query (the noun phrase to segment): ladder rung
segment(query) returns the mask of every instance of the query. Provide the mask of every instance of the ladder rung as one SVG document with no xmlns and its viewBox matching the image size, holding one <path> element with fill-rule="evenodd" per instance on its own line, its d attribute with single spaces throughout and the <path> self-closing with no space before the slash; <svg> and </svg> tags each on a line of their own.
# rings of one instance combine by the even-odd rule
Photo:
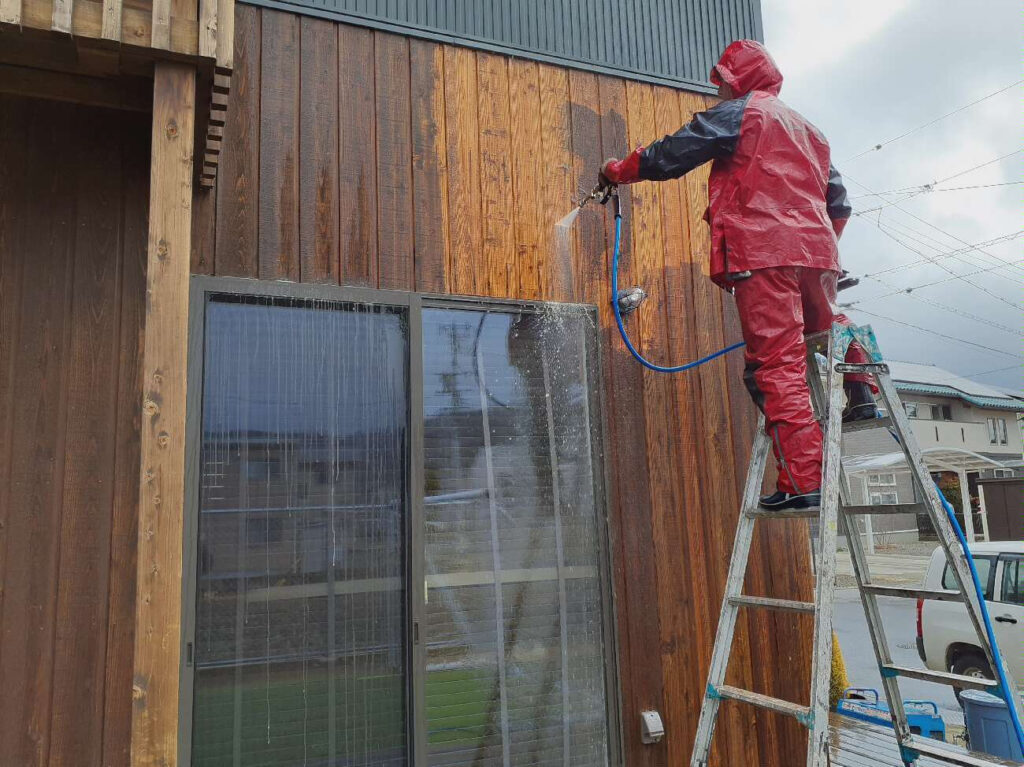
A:
<svg viewBox="0 0 1024 767">
<path fill-rule="evenodd" d="M 722 685 L 716 689 L 720 697 L 745 703 L 796 718 L 802 722 L 807 722 L 811 709 L 794 703 L 726 685 Z"/>
<path fill-rule="evenodd" d="M 843 433 L 846 434 L 867 430 L 889 428 L 892 426 L 892 420 L 888 417 L 871 419 L 843 424 L 842 429 Z"/>
<path fill-rule="evenodd" d="M 729 603 L 735 606 L 758 607 L 774 610 L 813 614 L 816 610 L 814 603 L 779 599 L 741 595 L 729 598 Z"/>
<path fill-rule="evenodd" d="M 928 670 L 890 665 L 882 665 L 883 677 L 886 671 L 892 675 L 952 686 L 960 688 L 984 691 L 999 687 L 999 683 L 993 680 Z"/>
<path fill-rule="evenodd" d="M 879 596 L 885 596 L 915 599 L 922 599 L 938 601 L 963 602 L 963 593 L 953 590 L 932 590 L 868 584 L 862 587 L 862 591 Z"/>
<path fill-rule="evenodd" d="M 964 752 L 955 750 L 935 740 L 918 736 L 912 736 L 907 746 L 925 756 L 933 757 L 945 764 L 958 765 L 962 767 L 996 767 L 996 765 L 1012 765 L 1016 762 L 1006 761 L 993 757 L 981 757 Z"/>
<path fill-rule="evenodd" d="M 817 518 L 820 514 L 820 508 L 794 510 L 772 511 L 758 507 L 746 510 L 745 514 L 749 517 L 761 519 L 782 519 L 805 518 Z"/>
<path fill-rule="evenodd" d="M 844 506 L 842 510 L 849 515 L 879 515 L 912 514 L 925 513 L 925 505 L 918 503 L 912 503 L 910 504 L 886 504 L 858 505 Z"/>
<path fill-rule="evenodd" d="M 889 370 L 888 365 L 884 363 L 873 362 L 869 363 L 837 363 L 835 367 L 836 371 L 844 374 L 857 373 L 865 373 L 873 375 L 884 374 L 888 374 Z"/>
</svg>

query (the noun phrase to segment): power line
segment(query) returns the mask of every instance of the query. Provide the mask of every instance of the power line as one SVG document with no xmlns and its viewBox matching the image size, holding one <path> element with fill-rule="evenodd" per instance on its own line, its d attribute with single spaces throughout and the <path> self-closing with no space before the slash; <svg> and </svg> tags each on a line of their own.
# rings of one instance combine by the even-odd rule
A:
<svg viewBox="0 0 1024 767">
<path fill-rule="evenodd" d="M 878 230 L 891 239 L 912 252 L 916 253 L 942 269 L 952 275 L 951 279 L 959 279 L 977 289 L 989 295 L 999 301 L 1010 306 L 1021 312 L 1022 307 L 1007 300 L 985 287 L 977 283 L 967 279 L 965 275 L 958 274 L 944 264 L 940 263 L 938 259 L 933 258 L 907 244 L 900 239 L 883 228 L 879 226 Z"/>
<path fill-rule="evenodd" d="M 922 258 L 918 260 L 897 265 L 862 275 L 861 276 L 869 278 L 910 268 L 926 263 L 930 263 L 930 259 Z M 977 243 L 973 247 L 988 246 L 1014 240 L 1024 236 L 1024 229 Z M 936 259 L 955 257 L 970 250 L 966 247 L 950 251 L 940 252 L 930 258 Z M 1006 267 L 1012 267 L 1011 263 L 1004 262 Z"/>
<path fill-rule="evenodd" d="M 1019 80 L 1013 83 L 930 121 L 913 128 L 899 135 L 875 145 L 842 161 L 845 163 L 879 150 L 888 145 L 914 133 L 950 117 L 1021 84 L 1024 80 Z"/>
<path fill-rule="evenodd" d="M 881 285 L 897 290 L 898 295 L 907 297 L 942 310 L 1004 331 L 1020 337 L 1024 336 L 1020 328 L 1013 328 L 962 310 L 958 308 L 930 299 L 916 295 L 912 292 L 900 291 L 898 287 L 876 277 L 868 277 Z"/>
<path fill-rule="evenodd" d="M 962 191 L 998 187 L 1024 185 L 1024 181 L 1013 181 L 996 183 L 944 188 L 935 188 L 928 184 L 917 186 L 900 188 L 871 194 L 851 195 L 850 200 L 883 195 L 902 194 L 913 196 L 925 193 Z M 862 213 L 868 213 L 878 209 L 870 209 Z"/>
<path fill-rule="evenodd" d="M 973 244 L 969 243 L 963 247 L 947 250 L 949 244 L 925 232 L 915 228 L 902 221 L 887 218 L 883 221 L 880 216 L 875 225 L 888 227 L 898 234 L 902 234 L 923 245 L 936 251 L 935 255 L 928 257 L 933 258 L 946 257 L 946 254 L 969 266 L 974 267 L 981 265 L 1020 269 L 1012 264 L 982 249 L 988 243 L 984 242 Z M 1004 241 L 1015 240 L 1016 236 L 1002 236 L 993 239 L 990 244 L 999 244 Z M 981 260 L 982 254 L 992 260 Z M 977 251 L 979 255 L 975 255 L 972 251 Z M 969 255 L 971 260 L 966 259 Z"/>
<path fill-rule="evenodd" d="M 955 374 L 933 380 L 939 381 L 952 380 L 955 378 L 961 378 L 970 379 L 973 377 L 981 376 L 1016 369 L 1020 369 L 1024 364 L 1024 360 L 1016 364 L 1005 367 L 993 369 L 961 375 Z M 923 364 L 921 363 L 911 363 L 914 364 Z"/>
<path fill-rule="evenodd" d="M 975 171 L 979 169 L 996 163 L 1018 154 L 1024 150 L 1018 149 L 999 157 L 977 165 L 942 179 L 933 182 L 933 185 L 937 186 L 948 181 Z"/>
<path fill-rule="evenodd" d="M 939 185 L 953 179 L 973 172 L 979 169 L 996 163 L 1018 154 L 1024 150 L 1018 149 L 993 159 L 984 162 L 958 172 L 950 176 L 926 184 L 885 192 L 873 192 L 869 189 L 870 194 L 860 195 L 855 198 L 870 197 L 878 197 L 884 200 L 883 205 L 853 214 L 854 215 L 862 215 L 893 206 L 917 196 L 935 191 L 951 191 L 934 188 Z M 901 194 L 905 195 L 902 199 L 894 201 L 885 200 L 884 195 Z M 850 177 L 845 177 L 866 189 L 869 188 Z M 979 185 L 974 188 L 983 188 L 990 185 Z M 1011 184 L 1020 182 L 1008 182 Z"/>
<path fill-rule="evenodd" d="M 1008 352 L 971 341 L 942 333 L 934 330 L 909 323 L 886 316 L 874 313 L 861 309 L 854 309 L 871 317 L 883 320 L 888 321 L 949 340 L 1007 356 L 1018 358 L 1019 355 Z"/>
<path fill-rule="evenodd" d="M 981 253 L 1004 264 L 1006 263 L 996 256 L 978 248 L 974 248 L 971 244 L 959 237 L 948 232 L 926 220 L 910 212 L 898 205 L 893 204 L 896 209 L 948 237 Z M 969 284 L 987 293 L 1002 302 L 1019 309 L 1020 307 L 1012 303 L 983 287 L 965 280 Z M 925 254 L 907 245 L 897 238 L 886 232 L 879 227 L 881 231 L 904 247 L 927 259 L 932 260 Z M 869 192 L 875 191 L 853 178 L 846 177 Z M 954 273 L 943 265 L 939 264 L 944 270 Z"/>
<path fill-rule="evenodd" d="M 924 288 L 945 283 L 964 276 L 972 276 L 993 271 L 1004 267 L 1002 266 L 990 266 L 990 267 L 961 275 L 957 275 L 926 283 L 901 289 L 896 291 L 851 302 L 839 305 L 844 308 L 853 308 L 864 302 L 879 300 L 904 293 L 909 293 Z M 1014 266 L 1024 264 L 1023 260 L 1007 264 Z"/>
<path fill-rule="evenodd" d="M 881 215 L 877 224 L 881 226 L 886 226 L 898 233 L 902 230 L 905 236 L 927 248 L 936 251 L 936 255 L 929 258 L 935 258 L 944 253 L 955 253 L 949 256 L 970 266 L 995 266 L 1011 268 L 1020 271 L 1024 270 L 997 256 L 985 250 L 984 243 L 976 244 L 966 243 L 963 248 L 955 248 L 951 251 L 945 250 L 951 245 L 931 236 L 928 232 L 917 229 L 904 222 L 887 218 L 883 224 Z M 993 238 L 1000 242 L 1003 238 Z M 1017 238 L 1007 238 L 1008 242 Z M 996 246 L 999 242 L 991 243 Z"/>
<path fill-rule="evenodd" d="M 875 224 L 879 228 L 904 237 L 922 246 L 936 251 L 935 255 L 924 254 L 917 264 L 934 262 L 940 260 L 951 258 L 971 267 L 995 265 L 1024 272 L 1018 267 L 1014 267 L 1002 259 L 992 256 L 992 261 L 984 260 L 970 251 L 975 250 L 982 254 L 981 242 L 975 248 L 968 247 L 958 248 L 951 250 L 941 250 L 948 245 L 932 237 L 927 234 L 896 221 L 879 221 Z M 995 238 L 994 245 L 1002 242 L 1004 238 Z M 1016 237 L 1008 237 L 1005 241 L 1016 239 Z"/>
</svg>

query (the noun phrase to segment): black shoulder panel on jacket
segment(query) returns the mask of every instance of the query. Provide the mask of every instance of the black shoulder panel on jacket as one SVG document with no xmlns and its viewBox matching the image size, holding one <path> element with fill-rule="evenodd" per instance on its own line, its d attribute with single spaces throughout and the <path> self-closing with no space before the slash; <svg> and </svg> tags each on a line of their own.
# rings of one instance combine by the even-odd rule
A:
<svg viewBox="0 0 1024 767">
<path fill-rule="evenodd" d="M 848 201 L 846 189 L 840 174 L 834 166 L 830 164 L 828 184 L 826 191 L 826 200 L 827 212 L 830 219 L 834 220 L 847 219 L 852 215 L 853 210 Z"/>
<path fill-rule="evenodd" d="M 679 177 L 699 166 L 714 159 L 731 155 L 734 151 L 739 139 L 744 110 L 750 98 L 749 94 L 741 98 L 725 101 L 706 111 L 695 114 L 691 121 L 674 134 L 666 136 L 650 145 L 641 155 L 639 174 L 641 179 L 658 181 Z"/>
</svg>

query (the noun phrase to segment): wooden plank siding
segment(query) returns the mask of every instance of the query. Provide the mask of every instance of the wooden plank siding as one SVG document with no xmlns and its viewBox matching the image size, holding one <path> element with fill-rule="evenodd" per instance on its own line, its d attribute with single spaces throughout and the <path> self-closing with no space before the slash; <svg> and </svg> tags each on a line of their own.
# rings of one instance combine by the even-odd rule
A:
<svg viewBox="0 0 1024 767">
<path fill-rule="evenodd" d="M 0 765 L 128 765 L 135 600 L 135 535 L 139 486 L 139 424 L 141 332 L 144 302 L 149 150 L 148 116 L 0 95 L 0 427 L 0 680 Z"/>
<path fill-rule="evenodd" d="M 754 410 L 742 386 L 740 354 L 674 378 L 644 372 L 628 355 L 614 331 L 607 293 L 613 225 L 605 210 L 586 208 L 570 234 L 568 258 L 560 253 L 553 226 L 571 208 L 573 196 L 592 187 L 600 161 L 672 131 L 707 104 L 704 96 L 364 29 L 304 22 L 298 35 L 280 12 L 239 5 L 230 109 L 215 206 L 195 207 L 195 232 L 215 231 L 195 272 L 511 298 L 587 301 L 600 307 L 606 418 L 606 452 L 613 489 L 610 507 L 625 745 L 629 765 L 687 763 L 706 677 L 754 422 Z M 707 280 L 706 170 L 685 180 L 623 189 L 622 283 L 644 285 L 653 299 L 628 326 L 643 350 L 660 361 L 691 360 L 739 337 L 733 301 Z M 751 615 L 741 620 L 730 680 L 799 702 L 806 699 L 808 643 L 789 616 Z M 803 732 L 775 716 L 727 705 L 715 748 L 717 764 L 789 765 L 803 758 Z M 811 581 L 805 523 L 761 525 L 755 551 L 773 558 L 754 562 L 746 584 L 749 592 L 806 599 Z M 658 746 L 640 745 L 639 711 L 655 707 L 665 715 L 669 736 Z M 282 258 L 285 229 L 296 243 Z"/>
</svg>

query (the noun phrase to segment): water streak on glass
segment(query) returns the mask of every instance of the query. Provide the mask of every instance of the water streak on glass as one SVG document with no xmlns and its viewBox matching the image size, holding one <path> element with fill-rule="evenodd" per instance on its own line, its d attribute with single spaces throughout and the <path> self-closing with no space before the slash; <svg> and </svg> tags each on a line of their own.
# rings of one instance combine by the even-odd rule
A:
<svg viewBox="0 0 1024 767">
<path fill-rule="evenodd" d="M 396 767 L 407 764 L 406 506 L 408 467 L 408 320 L 395 309 L 344 304 L 227 297 L 211 300 L 207 312 L 204 360 L 192 763 L 198 767 L 277 767 L 305 765 Z"/>
<path fill-rule="evenodd" d="M 602 501 L 593 426 L 598 387 L 591 315 L 577 310 L 551 307 L 539 312 L 520 313 L 430 309 L 423 312 L 425 452 L 425 546 L 427 610 L 426 717 L 429 765 L 468 767 L 592 766 L 608 764 L 608 744 L 599 523 Z"/>
</svg>

